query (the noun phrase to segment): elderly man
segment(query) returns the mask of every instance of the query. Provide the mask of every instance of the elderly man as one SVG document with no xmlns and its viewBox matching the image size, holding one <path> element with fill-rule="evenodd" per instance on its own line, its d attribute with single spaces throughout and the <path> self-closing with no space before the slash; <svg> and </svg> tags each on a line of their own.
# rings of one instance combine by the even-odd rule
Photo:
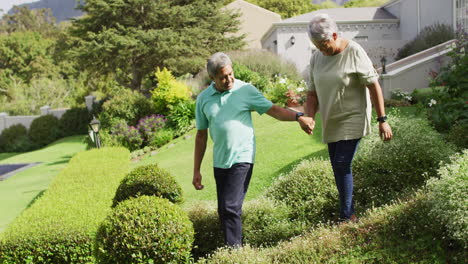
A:
<svg viewBox="0 0 468 264">
<path fill-rule="evenodd" d="M 231 60 L 225 53 L 217 52 L 208 59 L 207 70 L 210 77 L 213 81 L 211 85 L 198 96 L 196 106 L 196 119 L 197 133 L 195 141 L 193 184 L 197 190 L 203 189 L 200 167 L 206 150 L 208 129 L 214 143 L 213 152 L 214 173 L 216 185 L 218 204 L 218 212 L 226 245 L 234 247 L 242 246 L 242 229 L 241 216 L 243 200 L 247 191 L 252 172 L 255 155 L 255 139 L 251 116 L 251 111 L 255 111 L 261 114 L 265 113 L 281 121 L 298 121 L 301 127 L 306 133 L 311 134 L 314 127 L 314 120 L 300 112 L 294 112 L 277 106 L 268 100 L 253 86 L 240 80 L 235 79 Z"/>
</svg>

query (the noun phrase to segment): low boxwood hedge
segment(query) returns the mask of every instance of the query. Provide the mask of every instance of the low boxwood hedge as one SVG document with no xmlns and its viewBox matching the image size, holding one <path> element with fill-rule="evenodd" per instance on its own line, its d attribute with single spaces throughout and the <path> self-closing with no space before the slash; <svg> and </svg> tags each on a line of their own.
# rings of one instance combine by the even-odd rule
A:
<svg viewBox="0 0 468 264">
<path fill-rule="evenodd" d="M 0 242 L 0 263 L 5 264 L 23 262 L 27 263 L 86 263 L 92 261 L 92 248 L 94 237 L 99 225 L 111 210 L 112 199 L 120 181 L 125 175 L 129 168 L 129 151 L 123 148 L 103 148 L 79 153 L 71 159 L 68 165 L 53 181 L 50 186 L 41 197 L 37 200 L 9 225 L 2 235 Z"/>
</svg>

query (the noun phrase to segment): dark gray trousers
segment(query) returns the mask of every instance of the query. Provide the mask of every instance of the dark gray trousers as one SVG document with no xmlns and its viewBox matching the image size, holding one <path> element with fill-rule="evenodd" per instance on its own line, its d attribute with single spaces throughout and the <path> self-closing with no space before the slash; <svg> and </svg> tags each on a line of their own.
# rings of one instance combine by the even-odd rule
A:
<svg viewBox="0 0 468 264">
<path fill-rule="evenodd" d="M 242 206 L 248 187 L 251 177 L 253 168 L 253 164 L 247 163 L 236 163 L 230 169 L 214 168 L 214 174 L 216 182 L 218 205 L 218 212 L 221 224 L 221 228 L 223 232 L 226 245 L 234 247 L 242 245 L 242 223 L 241 218 L 242 210 Z"/>
</svg>

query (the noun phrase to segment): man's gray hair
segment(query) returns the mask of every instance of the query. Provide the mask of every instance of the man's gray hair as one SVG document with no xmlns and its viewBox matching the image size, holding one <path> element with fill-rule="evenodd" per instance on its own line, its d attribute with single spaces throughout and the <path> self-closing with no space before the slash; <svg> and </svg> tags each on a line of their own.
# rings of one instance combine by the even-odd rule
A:
<svg viewBox="0 0 468 264">
<path fill-rule="evenodd" d="M 214 78 L 217 74 L 218 70 L 226 66 L 232 66 L 232 62 L 228 55 L 225 55 L 227 54 L 221 52 L 217 52 L 210 57 L 207 62 L 207 69 L 209 76 L 210 76 Z"/>
<path fill-rule="evenodd" d="M 309 36 L 312 40 L 322 41 L 323 40 L 329 40 L 333 37 L 333 33 L 337 33 L 338 29 L 335 21 L 327 14 L 316 14 L 311 20 L 309 24 L 308 30 Z"/>
</svg>

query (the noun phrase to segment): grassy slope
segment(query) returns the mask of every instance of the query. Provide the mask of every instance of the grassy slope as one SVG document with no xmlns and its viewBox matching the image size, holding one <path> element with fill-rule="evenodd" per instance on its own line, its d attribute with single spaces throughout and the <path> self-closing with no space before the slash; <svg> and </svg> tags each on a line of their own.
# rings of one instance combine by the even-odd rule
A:
<svg viewBox="0 0 468 264">
<path fill-rule="evenodd" d="M 0 181 L 0 232 L 18 215 L 26 208 L 31 205 L 33 201 L 47 189 L 52 179 L 63 169 L 74 154 L 85 149 L 85 145 L 83 142 L 83 136 L 75 136 L 62 139 L 42 149 L 27 153 L 13 155 L 7 158 L 7 154 L 1 154 L 0 164 L 22 163 L 35 162 L 42 162 L 41 164 L 20 172 L 4 181 Z"/>
<path fill-rule="evenodd" d="M 256 113 L 252 113 L 257 141 L 257 153 L 253 176 L 248 194 L 246 199 L 252 199 L 257 197 L 271 184 L 272 180 L 280 173 L 289 171 L 291 167 L 303 159 L 315 156 L 322 156 L 326 157 L 327 153 L 324 144 L 321 143 L 321 123 L 316 124 L 316 134 L 309 136 L 304 133 L 300 128 L 297 122 L 280 122 L 267 115 L 260 116 Z M 189 133 L 190 138 L 180 138 L 161 148 L 156 155 L 144 158 L 139 162 L 133 164 L 134 167 L 157 162 L 161 167 L 170 171 L 176 178 L 183 190 L 186 203 L 189 204 L 198 200 L 216 200 L 215 186 L 212 169 L 212 143 L 210 138 L 202 168 L 203 182 L 205 189 L 201 191 L 196 191 L 191 184 L 192 179 L 194 139 L 195 131 Z"/>
</svg>

